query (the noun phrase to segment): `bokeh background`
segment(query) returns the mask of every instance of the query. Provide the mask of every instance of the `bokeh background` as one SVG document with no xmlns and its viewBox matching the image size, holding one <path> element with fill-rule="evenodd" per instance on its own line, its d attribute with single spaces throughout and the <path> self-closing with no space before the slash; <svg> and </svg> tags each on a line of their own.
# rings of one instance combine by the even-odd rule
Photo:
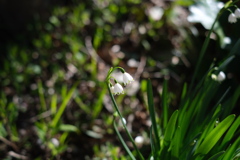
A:
<svg viewBox="0 0 240 160">
<path fill-rule="evenodd" d="M 167 79 L 170 92 L 169 99 L 169 109 L 173 110 L 178 108 L 182 85 L 190 82 L 202 45 L 218 11 L 226 1 L 204 0 L 199 1 L 189 0 L 99 0 L 60 0 L 56 1 L 38 0 L 31 1 L 25 0 L 20 1 L 14 0 L 0 0 L 0 127 L 0 159 L 10 160 L 15 159 L 99 159 L 128 159 L 112 127 L 113 113 L 114 113 L 104 80 L 110 67 L 115 66 L 121 66 L 134 77 L 135 82 L 126 87 L 126 94 L 115 97 L 127 121 L 128 128 L 132 131 L 133 137 L 142 136 L 145 142 L 139 146 L 145 156 L 149 155 L 150 149 L 148 136 L 150 123 L 146 102 L 146 79 L 151 78 L 154 90 L 157 111 L 161 116 L 161 94 L 163 80 Z M 227 19 L 229 11 L 222 15 L 211 36 L 210 44 L 204 57 L 197 79 L 198 81 L 212 65 L 216 65 L 225 58 L 240 36 L 240 23 L 230 24 Z M 227 79 L 222 85 L 224 90 L 230 84 L 234 87 L 240 84 L 239 56 L 226 69 Z M 62 105 L 64 109 L 63 113 L 58 112 Z M 61 117 L 55 119 L 57 114 Z M 54 124 L 54 119 L 59 121 Z M 239 112 L 236 107 L 235 112 Z"/>
</svg>

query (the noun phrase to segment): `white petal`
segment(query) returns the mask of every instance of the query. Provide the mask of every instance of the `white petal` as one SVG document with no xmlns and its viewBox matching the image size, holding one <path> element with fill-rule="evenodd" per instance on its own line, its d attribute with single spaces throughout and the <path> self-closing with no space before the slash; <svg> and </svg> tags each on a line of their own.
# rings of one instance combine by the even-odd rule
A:
<svg viewBox="0 0 240 160">
<path fill-rule="evenodd" d="M 237 18 L 235 14 L 233 13 L 231 13 L 228 18 L 229 23 L 236 23 L 237 22 Z"/>
<path fill-rule="evenodd" d="M 126 85 L 131 82 L 134 81 L 133 77 L 129 74 L 126 72 L 124 73 L 123 74 L 123 81 L 124 85 Z"/>
<path fill-rule="evenodd" d="M 118 83 L 117 83 L 114 85 L 113 94 L 123 94 L 124 92 L 123 91 L 123 87 Z"/>
<path fill-rule="evenodd" d="M 141 136 L 137 136 L 135 139 L 135 143 L 139 145 L 143 144 L 144 140 L 145 139 Z"/>
<path fill-rule="evenodd" d="M 238 19 L 239 17 L 240 19 L 240 9 L 238 8 L 237 8 L 234 13 Z"/>
<path fill-rule="evenodd" d="M 122 119 L 125 125 L 127 124 L 126 119 L 124 118 Z"/>
<path fill-rule="evenodd" d="M 221 71 L 218 75 L 217 78 L 218 81 L 221 82 L 225 80 L 226 78 L 226 77 L 225 73 Z"/>
</svg>

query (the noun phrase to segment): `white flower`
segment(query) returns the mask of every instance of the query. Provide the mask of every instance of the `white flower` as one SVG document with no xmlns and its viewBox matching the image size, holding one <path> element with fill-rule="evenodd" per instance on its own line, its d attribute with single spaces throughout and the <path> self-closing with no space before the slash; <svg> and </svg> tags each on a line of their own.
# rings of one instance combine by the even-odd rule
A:
<svg viewBox="0 0 240 160">
<path fill-rule="evenodd" d="M 204 28 L 209 30 L 211 27 L 219 11 L 224 5 L 224 3 L 220 2 L 215 1 L 217 0 L 202 0 L 200 1 L 196 1 L 196 4 L 189 7 L 190 14 L 187 18 L 188 21 L 192 23 L 201 23 L 204 27 Z"/>
<path fill-rule="evenodd" d="M 127 119 L 123 118 L 122 119 L 125 125 L 127 124 L 126 120 Z"/>
<path fill-rule="evenodd" d="M 59 142 L 56 138 L 52 138 L 51 141 L 54 145 L 56 147 L 58 147 L 59 146 Z"/>
<path fill-rule="evenodd" d="M 141 136 L 137 136 L 135 139 L 135 143 L 138 145 L 142 145 L 144 142 L 144 138 Z"/>
<path fill-rule="evenodd" d="M 161 19 L 164 11 L 163 10 L 161 7 L 155 6 L 149 9 L 149 15 L 153 20 L 157 21 Z"/>
<path fill-rule="evenodd" d="M 235 14 L 233 13 L 231 13 L 228 18 L 229 23 L 236 23 L 237 22 L 237 18 Z"/>
<path fill-rule="evenodd" d="M 119 83 L 116 83 L 113 88 L 113 92 L 112 93 L 116 95 L 116 94 L 120 95 L 118 94 L 123 94 L 124 93 L 123 88 Z"/>
<path fill-rule="evenodd" d="M 234 13 L 237 18 L 240 18 L 240 9 L 238 8 L 237 8 Z"/>
<path fill-rule="evenodd" d="M 128 85 L 127 84 L 132 82 L 133 81 L 134 81 L 133 77 L 129 74 L 126 72 L 124 73 L 123 74 L 123 81 L 124 85 Z"/>
<path fill-rule="evenodd" d="M 220 71 L 217 77 L 217 81 L 221 82 L 225 80 L 226 78 L 226 77 L 225 73 L 221 71 L 221 73 Z"/>
<path fill-rule="evenodd" d="M 216 81 L 217 81 L 217 76 L 215 74 L 211 74 L 211 78 Z"/>
<path fill-rule="evenodd" d="M 118 124 L 119 122 L 119 127 L 124 127 L 124 125 L 123 124 L 124 123 L 126 126 L 127 122 L 125 118 L 122 118 L 122 120 L 121 122 L 121 120 L 120 118 Z M 122 121 L 124 122 L 122 124 Z"/>
</svg>

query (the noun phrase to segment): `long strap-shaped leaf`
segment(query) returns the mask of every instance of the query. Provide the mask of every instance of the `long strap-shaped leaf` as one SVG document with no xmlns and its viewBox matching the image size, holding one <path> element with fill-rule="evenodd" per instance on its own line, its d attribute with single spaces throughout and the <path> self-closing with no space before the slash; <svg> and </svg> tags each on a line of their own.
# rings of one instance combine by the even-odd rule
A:
<svg viewBox="0 0 240 160">
<path fill-rule="evenodd" d="M 150 115 L 151 120 L 153 129 L 154 135 L 156 139 L 156 149 L 159 150 L 160 148 L 160 142 L 159 135 L 157 127 L 156 119 L 155 115 L 155 111 L 154 107 L 153 98 L 152 87 L 151 82 L 152 81 L 148 80 L 147 87 L 148 103 L 148 104 Z"/>
<path fill-rule="evenodd" d="M 196 151 L 195 154 L 196 155 L 198 154 L 203 155 L 207 154 L 214 146 L 222 136 L 232 123 L 234 121 L 235 117 L 235 115 L 231 115 L 226 118 L 213 129 L 206 137 L 202 143 Z"/>
<path fill-rule="evenodd" d="M 64 111 L 67 105 L 72 97 L 75 90 L 79 83 L 75 83 L 68 93 L 67 94 L 65 98 L 64 96 L 64 99 L 55 116 L 54 117 L 54 118 L 51 123 L 52 127 L 56 127 L 56 126 Z"/>
</svg>

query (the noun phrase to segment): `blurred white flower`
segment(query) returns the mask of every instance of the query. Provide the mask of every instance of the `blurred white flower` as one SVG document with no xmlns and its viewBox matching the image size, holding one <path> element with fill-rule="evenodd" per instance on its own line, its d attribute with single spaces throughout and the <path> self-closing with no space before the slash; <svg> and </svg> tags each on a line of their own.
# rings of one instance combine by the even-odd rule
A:
<svg viewBox="0 0 240 160">
<path fill-rule="evenodd" d="M 155 6 L 151 8 L 150 7 L 148 14 L 149 12 L 149 16 L 154 20 L 157 21 L 161 19 L 163 14 L 163 9 L 161 7 Z"/>
<path fill-rule="evenodd" d="M 123 118 L 122 119 L 125 125 L 127 124 L 126 120 L 127 119 Z"/>
<path fill-rule="evenodd" d="M 216 81 L 217 80 L 217 76 L 215 74 L 211 74 L 211 78 Z"/>
<path fill-rule="evenodd" d="M 129 74 L 130 73 L 125 72 L 123 74 L 123 84 L 126 85 L 134 81 L 133 77 Z"/>
<path fill-rule="evenodd" d="M 59 142 L 56 138 L 52 138 L 51 141 L 54 145 L 56 147 L 58 147 L 59 146 Z"/>
<path fill-rule="evenodd" d="M 113 92 L 112 93 L 116 95 L 116 94 L 120 95 L 118 94 L 123 94 L 124 93 L 123 88 L 119 83 L 116 83 L 113 88 Z"/>
<path fill-rule="evenodd" d="M 240 18 L 240 9 L 238 8 L 237 8 L 234 13 L 237 18 Z"/>
<path fill-rule="evenodd" d="M 194 5 L 191 5 L 189 8 L 190 14 L 187 19 L 188 19 L 189 22 L 194 23 L 201 23 L 204 27 L 206 29 L 210 29 L 219 11 L 224 5 L 224 3 L 223 2 L 219 2 L 215 0 L 202 0 L 200 1 L 195 1 L 198 2 Z"/>
<path fill-rule="evenodd" d="M 144 142 L 144 138 L 141 136 L 137 136 L 135 139 L 135 143 L 138 145 L 142 145 Z"/>
<path fill-rule="evenodd" d="M 225 73 L 221 71 L 221 73 L 220 71 L 217 77 L 217 81 L 221 82 L 225 80 L 226 78 L 226 77 Z"/>
<path fill-rule="evenodd" d="M 237 18 L 235 14 L 233 13 L 231 13 L 228 18 L 229 23 L 236 23 L 237 22 Z"/>
<path fill-rule="evenodd" d="M 120 118 L 118 121 L 118 126 L 120 127 L 124 127 L 123 124 L 124 123 L 126 126 L 127 124 L 125 117 L 124 119 L 123 117 L 121 122 L 121 120 Z M 122 120 L 123 122 L 122 124 Z"/>
<path fill-rule="evenodd" d="M 224 37 L 224 39 L 223 39 L 225 44 L 231 44 L 231 39 L 228 37 Z"/>
</svg>

